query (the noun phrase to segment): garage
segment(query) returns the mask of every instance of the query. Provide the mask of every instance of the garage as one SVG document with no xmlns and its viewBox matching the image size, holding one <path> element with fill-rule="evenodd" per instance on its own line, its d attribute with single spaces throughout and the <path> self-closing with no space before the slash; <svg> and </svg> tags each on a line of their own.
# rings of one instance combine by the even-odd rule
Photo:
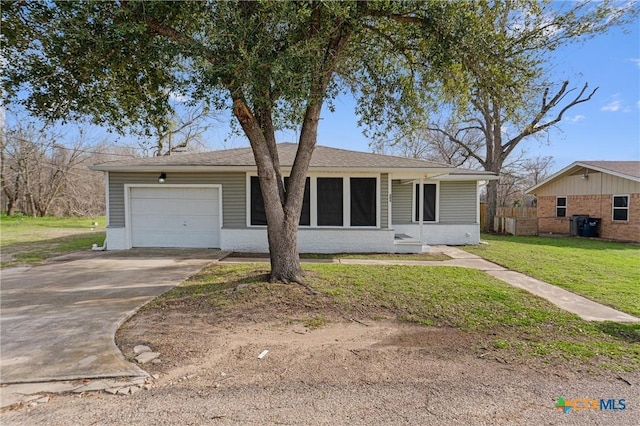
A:
<svg viewBox="0 0 640 426">
<path fill-rule="evenodd" d="M 157 186 L 130 187 L 129 207 L 131 223 L 131 247 L 205 248 L 220 248 L 220 189 L 216 187 L 196 187 L 155 185 Z"/>
</svg>

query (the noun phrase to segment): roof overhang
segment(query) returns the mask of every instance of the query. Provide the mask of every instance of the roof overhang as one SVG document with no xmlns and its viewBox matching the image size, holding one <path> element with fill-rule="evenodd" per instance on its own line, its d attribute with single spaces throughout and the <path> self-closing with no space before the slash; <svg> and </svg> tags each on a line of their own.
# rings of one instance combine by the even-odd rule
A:
<svg viewBox="0 0 640 426">
<path fill-rule="evenodd" d="M 640 178 L 624 174 L 589 164 L 577 161 L 569 165 L 540 183 L 528 189 L 525 193 L 528 194 L 535 194 L 536 190 L 562 177 L 567 176 L 580 169 L 583 168 L 603 173 L 637 182 L 640 182 Z"/>
<path fill-rule="evenodd" d="M 471 180 L 478 181 L 484 181 L 497 180 L 500 178 L 499 175 L 493 174 L 458 174 L 452 173 L 454 174 L 449 174 L 439 179 L 445 181 L 467 181 Z"/>
</svg>

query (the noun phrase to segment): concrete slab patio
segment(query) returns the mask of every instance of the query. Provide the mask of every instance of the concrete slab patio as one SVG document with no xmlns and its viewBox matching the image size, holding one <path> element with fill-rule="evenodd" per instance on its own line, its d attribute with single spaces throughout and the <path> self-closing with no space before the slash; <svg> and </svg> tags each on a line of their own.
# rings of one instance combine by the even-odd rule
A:
<svg viewBox="0 0 640 426">
<path fill-rule="evenodd" d="M 149 301 L 170 289 L 220 256 L 220 252 L 208 250 L 199 252 L 187 251 L 140 252 L 130 251 L 123 255 L 95 252 L 78 259 L 52 263 L 32 268 L 10 268 L 1 271 L 0 300 L 0 336 L 2 347 L 0 355 L 0 384 L 23 383 L 94 378 L 101 378 L 145 375 L 144 371 L 124 358 L 114 343 L 114 336 L 119 325 Z"/>
</svg>

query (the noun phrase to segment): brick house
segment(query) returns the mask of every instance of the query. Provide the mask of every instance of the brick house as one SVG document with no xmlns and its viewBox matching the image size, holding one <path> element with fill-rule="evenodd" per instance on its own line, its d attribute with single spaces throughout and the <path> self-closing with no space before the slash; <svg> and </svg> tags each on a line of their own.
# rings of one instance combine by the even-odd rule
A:
<svg viewBox="0 0 640 426">
<path fill-rule="evenodd" d="M 598 236 L 608 239 L 630 241 L 640 241 L 640 161 L 576 161 L 544 181 L 529 189 L 526 193 L 535 195 L 537 199 L 538 233 L 570 234 L 572 217 L 577 214 L 601 219 Z"/>
</svg>

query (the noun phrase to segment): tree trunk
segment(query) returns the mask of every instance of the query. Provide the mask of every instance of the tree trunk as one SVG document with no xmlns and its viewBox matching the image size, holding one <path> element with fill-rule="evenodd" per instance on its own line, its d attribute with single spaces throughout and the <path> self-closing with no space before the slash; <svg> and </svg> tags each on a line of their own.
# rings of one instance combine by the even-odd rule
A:
<svg viewBox="0 0 640 426">
<path fill-rule="evenodd" d="M 271 264 L 270 282 L 278 281 L 302 283 L 302 270 L 300 265 L 297 244 L 297 230 L 301 207 L 304 188 L 304 179 L 308 166 L 308 161 L 303 166 L 304 176 L 297 179 L 292 175 L 289 192 L 285 198 L 282 189 L 282 181 L 279 168 L 279 162 L 275 138 L 271 135 L 265 135 L 254 116 L 247 106 L 242 97 L 232 92 L 234 96 L 234 114 L 240 123 L 251 144 L 256 162 L 267 219 L 267 231 Z M 296 197 L 291 192 L 297 192 L 298 202 L 294 202 Z M 302 183 L 302 190 L 294 190 Z M 294 170 L 299 163 L 297 159 L 294 163 Z M 271 148 L 268 141 L 266 136 L 271 139 Z M 290 207 L 285 210 L 285 204 Z M 285 202 L 290 197 L 289 203 Z"/>
<path fill-rule="evenodd" d="M 297 230 L 298 220 L 293 221 L 289 218 L 285 218 L 284 223 L 270 224 L 267 229 L 270 255 L 271 269 L 270 282 L 293 282 L 302 283 L 303 272 L 300 265 L 297 241 Z"/>
<path fill-rule="evenodd" d="M 13 199 L 8 199 L 7 204 L 7 210 L 6 212 L 7 216 L 14 216 L 15 210 L 15 204 Z"/>
<path fill-rule="evenodd" d="M 488 182 L 486 190 L 487 192 L 486 206 L 485 225 L 485 230 L 488 232 L 495 232 L 494 225 L 494 218 L 496 217 L 497 209 L 497 204 L 498 180 L 492 180 Z"/>
</svg>

